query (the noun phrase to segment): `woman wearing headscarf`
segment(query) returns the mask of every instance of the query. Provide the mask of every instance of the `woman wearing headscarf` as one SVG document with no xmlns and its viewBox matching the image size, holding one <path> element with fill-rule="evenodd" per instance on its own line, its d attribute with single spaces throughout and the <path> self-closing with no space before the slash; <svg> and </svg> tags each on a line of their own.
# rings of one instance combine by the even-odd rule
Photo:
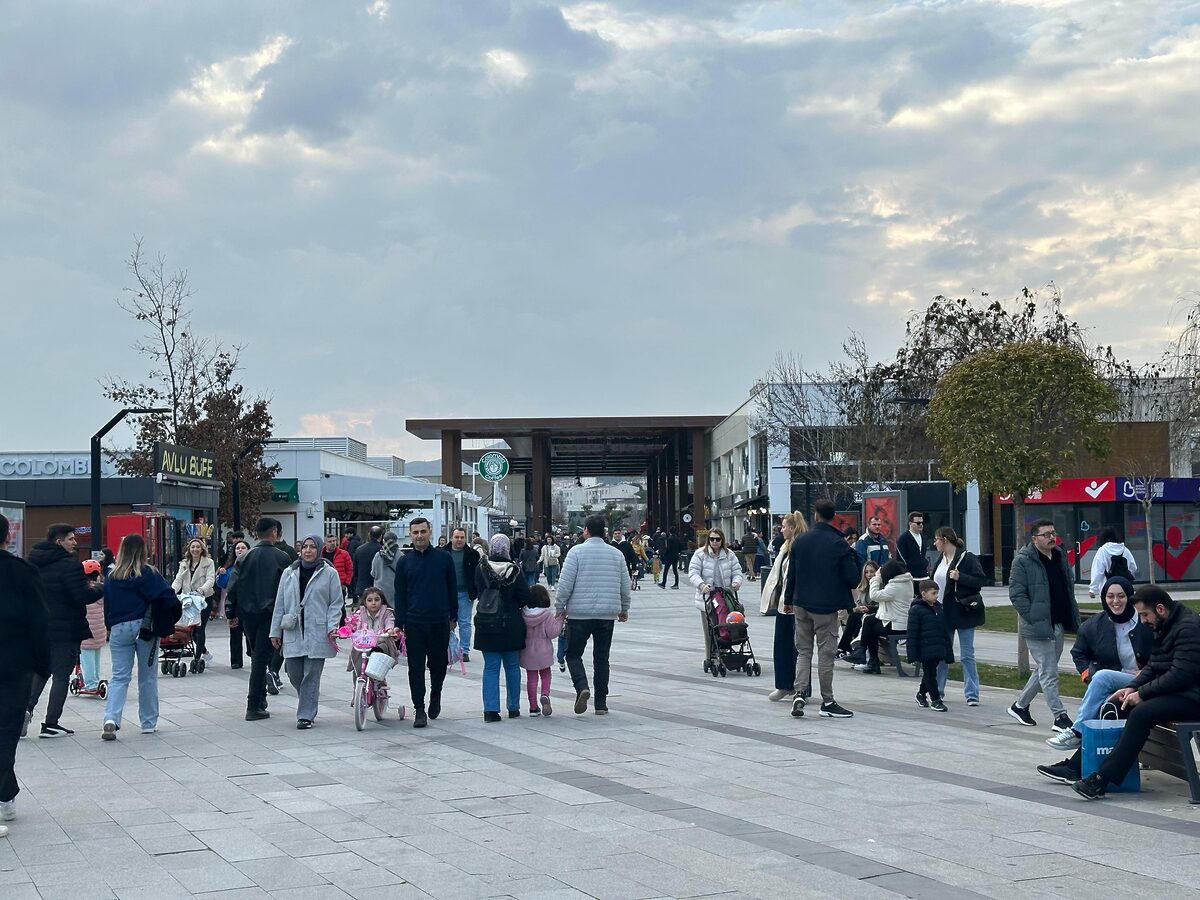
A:
<svg viewBox="0 0 1200 900">
<path fill-rule="evenodd" d="M 781 529 L 783 541 L 775 560 L 763 584 L 760 613 L 774 617 L 774 657 L 775 689 L 769 693 L 768 699 L 772 701 L 782 700 L 793 695 L 797 652 L 795 641 L 794 615 L 785 614 L 780 610 L 783 589 L 787 581 L 788 564 L 792 543 L 796 535 L 808 530 L 806 519 L 800 511 L 783 515 Z"/>
<path fill-rule="evenodd" d="M 1114 575 L 1103 584 L 1101 596 L 1104 609 L 1102 613 L 1091 616 L 1081 624 L 1071 651 L 1073 661 L 1087 688 L 1072 727 L 1046 740 L 1047 745 L 1059 750 L 1070 750 L 1081 746 L 1081 736 L 1077 727 L 1081 722 L 1097 718 L 1102 704 L 1116 691 L 1130 683 L 1152 654 L 1154 636 L 1152 630 L 1140 622 L 1132 601 L 1134 590 L 1130 580 Z"/>
<path fill-rule="evenodd" d="M 393 606 L 396 574 L 395 569 L 400 550 L 397 536 L 392 531 L 386 531 L 381 540 L 381 548 L 371 562 L 371 574 L 374 586 L 382 590 L 387 601 L 389 607 Z"/>
<path fill-rule="evenodd" d="M 279 583 L 270 632 L 271 641 L 275 648 L 282 651 L 286 673 L 297 694 L 297 729 L 310 729 L 317 715 L 320 681 L 325 661 L 337 653 L 336 637 L 343 608 L 342 584 L 336 569 L 320 555 L 323 543 L 321 535 L 311 534 L 304 538 L 299 547 L 299 558 L 284 571 Z"/>
<path fill-rule="evenodd" d="M 520 652 L 525 646 L 526 629 L 522 609 L 528 606 L 531 598 L 529 583 L 521 574 L 521 567 L 512 561 L 510 541 L 505 534 L 497 534 L 490 539 L 488 559 L 476 568 L 476 580 L 479 598 L 475 616 L 474 647 L 482 652 L 484 660 L 482 691 L 485 723 L 501 721 L 499 678 L 502 665 L 505 672 L 508 717 L 519 718 L 521 681 Z M 494 589 L 499 591 L 500 603 L 497 609 L 489 609 L 488 596 Z"/>
</svg>

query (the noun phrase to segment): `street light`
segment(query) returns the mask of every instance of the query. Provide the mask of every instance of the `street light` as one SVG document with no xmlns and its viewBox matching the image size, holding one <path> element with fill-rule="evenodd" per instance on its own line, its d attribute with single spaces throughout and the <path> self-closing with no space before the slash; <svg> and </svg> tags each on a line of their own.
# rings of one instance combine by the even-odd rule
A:
<svg viewBox="0 0 1200 900">
<path fill-rule="evenodd" d="M 285 439 L 256 439 L 251 441 L 235 456 L 232 466 L 232 501 L 233 527 L 235 531 L 242 528 L 241 517 L 240 484 L 240 461 L 256 448 L 263 445 L 287 443 Z"/>
<path fill-rule="evenodd" d="M 171 411 L 167 408 L 127 408 L 122 409 L 102 428 L 92 436 L 90 446 L 91 540 L 90 538 L 92 558 L 99 558 L 101 537 L 101 440 L 108 433 L 128 414 L 164 414 Z"/>
</svg>

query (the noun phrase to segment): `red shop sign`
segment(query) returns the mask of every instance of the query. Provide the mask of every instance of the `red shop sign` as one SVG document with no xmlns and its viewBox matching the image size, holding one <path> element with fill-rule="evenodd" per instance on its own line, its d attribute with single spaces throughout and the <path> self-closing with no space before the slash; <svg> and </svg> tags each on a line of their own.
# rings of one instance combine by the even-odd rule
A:
<svg viewBox="0 0 1200 900">
<path fill-rule="evenodd" d="M 1025 502 L 1030 504 L 1047 503 L 1071 503 L 1116 502 L 1116 478 L 1112 476 L 1099 476 L 1092 478 L 1066 478 L 1053 487 L 1031 491 Z M 1011 495 L 999 495 L 999 499 L 1002 504 L 1012 504 Z"/>
</svg>

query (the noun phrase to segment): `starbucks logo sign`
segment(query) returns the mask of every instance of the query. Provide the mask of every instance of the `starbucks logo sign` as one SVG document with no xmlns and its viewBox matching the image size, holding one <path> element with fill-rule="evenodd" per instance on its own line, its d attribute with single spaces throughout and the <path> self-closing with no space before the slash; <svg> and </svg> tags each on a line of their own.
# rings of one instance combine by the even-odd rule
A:
<svg viewBox="0 0 1200 900">
<path fill-rule="evenodd" d="M 501 482 L 509 473 L 510 467 L 509 462 L 503 454 L 495 451 L 489 451 L 480 458 L 479 465 L 479 472 L 481 477 L 490 482 Z"/>
</svg>

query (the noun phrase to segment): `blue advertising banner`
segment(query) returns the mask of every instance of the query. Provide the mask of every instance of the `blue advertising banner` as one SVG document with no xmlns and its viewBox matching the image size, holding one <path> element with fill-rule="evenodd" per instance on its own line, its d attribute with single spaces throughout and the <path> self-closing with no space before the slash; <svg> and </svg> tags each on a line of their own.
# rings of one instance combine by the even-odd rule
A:
<svg viewBox="0 0 1200 900">
<path fill-rule="evenodd" d="M 1118 502 L 1140 502 L 1148 489 L 1154 502 L 1200 502 L 1200 478 L 1177 478 L 1147 479 L 1118 477 L 1116 487 L 1116 498 Z"/>
</svg>

